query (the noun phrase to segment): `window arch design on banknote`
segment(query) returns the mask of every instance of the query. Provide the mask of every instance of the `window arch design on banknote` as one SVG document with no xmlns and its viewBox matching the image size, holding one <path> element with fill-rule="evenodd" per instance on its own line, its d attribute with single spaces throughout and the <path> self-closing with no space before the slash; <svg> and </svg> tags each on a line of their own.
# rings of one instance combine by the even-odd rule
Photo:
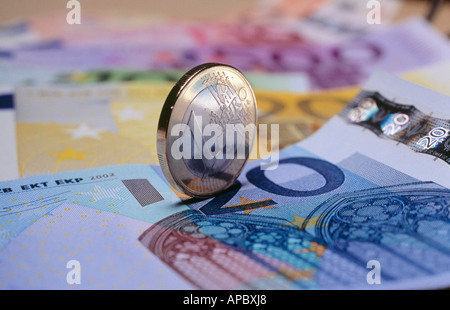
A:
<svg viewBox="0 0 450 310">
<path fill-rule="evenodd" d="M 445 271 L 450 259 L 449 239 L 442 235 L 450 230 L 449 209 L 450 191 L 432 182 L 416 182 L 388 187 L 382 187 L 334 195 L 316 208 L 306 217 L 302 227 L 290 226 L 275 218 L 248 215 L 218 216 L 205 216 L 194 210 L 180 212 L 152 226 L 140 236 L 140 241 L 152 252 L 198 287 L 211 288 L 202 278 L 207 274 L 218 279 L 213 280 L 215 288 L 266 288 L 277 287 L 294 288 L 318 288 L 365 285 L 366 263 L 376 257 L 383 265 L 383 280 L 388 281 L 413 279 L 419 276 L 432 276 Z M 245 260 L 245 275 L 240 272 Z"/>
<path fill-rule="evenodd" d="M 350 272 L 364 274 L 366 262 L 375 257 L 383 267 L 383 280 L 390 281 L 435 275 L 446 271 L 446 267 L 450 261 L 450 253 L 448 231 L 450 230 L 449 211 L 450 191 L 432 182 L 417 182 L 383 188 L 371 189 L 344 194 L 334 196 L 318 207 L 310 214 L 305 222 L 305 226 L 318 215 L 322 215 L 321 220 L 322 225 L 315 226 L 314 235 L 328 244 L 327 253 L 323 258 L 321 266 L 324 270 L 331 268 L 330 264 L 341 264 L 348 267 L 346 272 L 335 273 L 333 278 L 321 271 L 317 275 L 318 281 L 323 285 L 359 285 L 354 281 L 355 276 L 349 277 Z"/>
<path fill-rule="evenodd" d="M 322 225 L 315 226 L 315 234 L 328 243 L 338 240 L 355 240 L 380 244 L 384 242 L 383 234 L 396 234 L 400 233 L 411 237 L 428 246 L 448 255 L 450 254 L 450 248 L 442 242 L 442 236 L 425 235 L 424 226 L 440 223 L 442 229 L 450 230 L 450 221 L 449 217 L 450 207 L 450 191 L 432 182 L 414 182 L 416 183 L 405 184 L 382 188 L 369 189 L 346 194 L 342 194 L 334 196 L 315 209 L 307 218 L 304 225 L 308 226 L 308 221 L 317 216 L 322 214 L 321 221 Z"/>
<path fill-rule="evenodd" d="M 196 210 L 190 210 L 177 213 L 153 225 L 142 234 L 139 239 L 149 250 L 199 288 L 206 289 L 299 289 L 316 288 L 314 273 L 318 267 L 324 247 L 311 234 L 300 232 L 296 227 L 283 225 L 280 219 L 243 216 L 224 217 L 218 216 L 206 217 Z"/>
</svg>

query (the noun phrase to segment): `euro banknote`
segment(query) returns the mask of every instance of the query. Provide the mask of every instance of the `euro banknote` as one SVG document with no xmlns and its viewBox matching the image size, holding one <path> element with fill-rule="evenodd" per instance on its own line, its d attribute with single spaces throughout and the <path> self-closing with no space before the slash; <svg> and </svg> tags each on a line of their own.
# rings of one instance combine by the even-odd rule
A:
<svg viewBox="0 0 450 310">
<path fill-rule="evenodd" d="M 316 289 L 425 288 L 449 287 L 450 240 L 448 214 L 450 191 L 448 164 L 449 118 L 448 97 L 384 73 L 376 73 L 347 107 L 310 137 L 280 152 L 276 170 L 264 171 L 260 169 L 261 161 L 249 162 L 235 184 L 225 192 L 209 200 L 185 200 L 191 209 L 170 216 L 148 229 L 140 239 L 152 252 L 200 288 L 207 288 L 197 279 L 197 272 L 207 272 L 200 266 L 191 271 L 183 267 L 187 253 L 220 265 L 220 257 L 215 256 L 213 246 L 197 255 L 189 251 L 189 246 L 200 236 L 209 236 L 262 263 L 291 280 L 291 286 L 300 289 Z M 180 256 L 165 254 L 164 248 L 180 248 Z M 180 234 L 186 235 L 183 247 L 174 237 Z M 248 287 L 249 283 L 243 283 L 242 287 Z"/>
<path fill-rule="evenodd" d="M 157 163 L 156 148 L 156 126 L 162 105 L 172 85 L 159 83 L 153 86 L 149 84 L 106 84 L 97 85 L 63 85 L 41 86 L 24 86 L 17 88 L 16 95 L 17 119 L 17 140 L 20 177 L 83 169 L 117 164 L 134 163 Z"/>
<path fill-rule="evenodd" d="M 158 258 L 153 264 L 164 269 L 158 275 L 172 285 L 208 289 L 240 289 L 389 288 L 431 288 L 448 286 L 449 239 L 447 210 L 450 192 L 447 174 L 448 164 L 443 154 L 448 140 L 443 131 L 433 128 L 449 126 L 448 97 L 380 72 L 368 81 L 361 92 L 338 114 L 313 135 L 299 143 L 281 151 L 277 169 L 266 171 L 260 169 L 261 160 L 249 162 L 235 184 L 225 192 L 209 200 L 179 200 L 163 179 L 158 166 L 125 165 L 34 177 L 1 183 L 5 219 L 2 257 L 3 287 L 58 287 L 62 288 L 135 287 L 141 273 L 127 269 L 132 266 L 146 267 L 147 282 L 158 279 L 152 266 L 142 262 L 143 247 L 134 244 L 133 250 L 119 242 L 136 240 Z M 81 283 L 77 287 L 76 277 L 66 263 L 75 261 L 81 264 Z M 134 264 L 116 264 L 124 257 Z"/>
<path fill-rule="evenodd" d="M 145 44 L 80 46 L 82 47 L 63 47 L 34 50 L 20 50 L 10 56 L 10 63 L 38 64 L 70 70 L 88 70 L 106 68 L 148 69 L 157 70 L 177 69 L 184 70 L 205 62 L 227 63 L 243 71 L 300 72 L 307 76 L 312 89 L 319 89 L 352 86 L 364 82 L 375 68 L 395 73 L 399 73 L 447 59 L 450 52 L 450 45 L 444 37 L 423 20 L 415 19 L 378 31 L 345 43 L 332 45 L 272 46 L 261 47 L 207 46 L 188 48 L 167 48 Z M 398 58 L 400 54 L 405 56 Z"/>
<path fill-rule="evenodd" d="M 159 248 L 159 241 L 168 241 L 164 238 L 150 238 L 146 231 L 161 221 L 189 209 L 174 193 L 153 167 L 146 165 L 121 165 L 30 177 L 0 183 L 1 218 L 0 267 L 0 289 L 109 289 L 197 289 L 203 287 L 210 289 L 288 289 L 293 287 L 289 278 L 278 272 L 269 265 L 200 232 L 196 233 L 196 240 L 190 240 L 193 235 L 182 232 L 174 238 L 171 246 L 162 243 L 161 253 L 178 260 L 185 252 L 185 260 L 177 267 L 196 272 L 196 278 L 194 282 L 148 251 L 147 246 L 151 244 Z M 220 265 L 201 252 L 211 250 L 215 251 L 215 259 L 220 259 Z"/>
<path fill-rule="evenodd" d="M 139 235 L 153 223 L 173 213 L 187 208 L 177 204 L 179 199 L 149 165 L 123 165 L 20 179 L 0 183 L 0 199 L 2 207 L 0 211 L 1 232 L 0 245 L 0 289 L 181 289 L 190 289 L 195 288 L 144 248 L 138 240 Z"/>
</svg>

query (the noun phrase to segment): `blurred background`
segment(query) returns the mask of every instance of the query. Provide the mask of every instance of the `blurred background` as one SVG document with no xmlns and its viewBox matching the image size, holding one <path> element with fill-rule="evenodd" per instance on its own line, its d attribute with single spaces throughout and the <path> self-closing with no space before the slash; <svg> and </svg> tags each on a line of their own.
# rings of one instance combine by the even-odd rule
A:
<svg viewBox="0 0 450 310">
<path fill-rule="evenodd" d="M 264 5 L 268 1 L 256 0 L 236 1 L 238 0 L 222 1 L 196 0 L 188 1 L 167 0 L 163 1 L 147 0 L 132 0 L 128 1 L 112 0 L 83 0 L 79 2 L 82 4 L 83 13 L 94 14 L 121 14 L 143 16 L 170 16 L 175 18 L 190 19 L 213 20 L 228 14 L 232 14 L 256 5 Z M 30 1 L 20 0 L 14 1 L 0 0 L 0 21 L 3 23 L 24 19 L 44 13 L 67 11 L 65 7 L 67 2 L 63 0 L 52 0 Z M 413 15 L 427 15 L 432 5 L 433 0 L 404 0 L 394 19 L 399 20 L 406 18 Z M 433 19 L 433 23 L 440 29 L 448 33 L 450 30 L 450 1 L 439 1 L 440 7 Z"/>
<path fill-rule="evenodd" d="M 241 12 L 244 9 L 260 5 L 266 5 L 267 1 L 259 0 L 253 0 L 239 1 L 235 0 L 223 1 L 197 0 L 188 1 L 170 0 L 161 1 L 149 0 L 131 0 L 127 1 L 113 0 L 81 0 L 83 13 L 94 14 L 119 14 L 149 17 L 162 16 L 170 16 L 175 18 L 188 19 L 211 20 L 221 18 L 225 15 Z M 67 11 L 65 7 L 67 1 L 61 0 L 50 0 L 32 1 L 18 0 L 14 1 L 0 0 L 0 22 L 5 23 L 28 18 L 45 13 Z M 394 20 L 401 20 L 411 16 L 419 15 L 426 16 L 429 12 L 433 2 L 439 2 L 440 7 L 434 16 L 433 20 L 433 24 L 446 33 L 450 33 L 450 1 L 446 0 L 439 1 L 425 0 L 404 0 L 394 18 Z M 308 1 L 300 0 L 297 2 L 314 2 Z M 65 18 L 64 14 L 61 18 Z"/>
</svg>

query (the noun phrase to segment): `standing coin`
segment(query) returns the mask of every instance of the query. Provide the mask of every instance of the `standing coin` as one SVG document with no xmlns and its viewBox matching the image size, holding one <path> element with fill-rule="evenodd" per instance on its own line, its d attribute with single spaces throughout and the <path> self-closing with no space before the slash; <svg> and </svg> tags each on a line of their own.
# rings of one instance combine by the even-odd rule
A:
<svg viewBox="0 0 450 310">
<path fill-rule="evenodd" d="M 239 175 L 249 156 L 256 134 L 257 112 L 255 96 L 249 83 L 241 72 L 228 65 L 212 63 L 205 63 L 190 70 L 177 82 L 169 94 L 163 106 L 158 125 L 157 138 L 157 151 L 161 168 L 166 178 L 175 190 L 192 197 L 203 198 L 214 196 L 231 186 Z"/>
</svg>

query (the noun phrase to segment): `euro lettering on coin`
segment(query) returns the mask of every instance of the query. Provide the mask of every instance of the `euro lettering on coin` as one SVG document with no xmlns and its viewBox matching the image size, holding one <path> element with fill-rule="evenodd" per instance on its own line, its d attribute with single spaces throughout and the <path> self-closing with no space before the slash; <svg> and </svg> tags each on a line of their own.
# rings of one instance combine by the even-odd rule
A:
<svg viewBox="0 0 450 310">
<path fill-rule="evenodd" d="M 161 168 L 166 178 L 174 190 L 191 197 L 202 198 L 211 197 L 225 190 L 231 186 L 239 175 L 249 157 L 256 135 L 257 111 L 255 96 L 250 84 L 241 72 L 229 65 L 210 63 L 205 63 L 190 70 L 177 82 L 169 94 L 165 102 L 159 119 L 157 137 L 157 151 Z"/>
</svg>

